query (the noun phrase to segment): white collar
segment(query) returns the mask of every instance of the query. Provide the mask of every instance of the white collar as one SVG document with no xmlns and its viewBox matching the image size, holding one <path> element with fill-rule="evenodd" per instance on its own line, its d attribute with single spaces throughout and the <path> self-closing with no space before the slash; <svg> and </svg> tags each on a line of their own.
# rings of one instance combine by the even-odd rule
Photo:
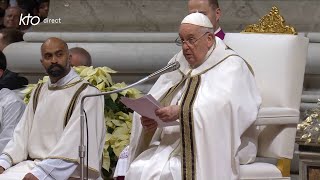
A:
<svg viewBox="0 0 320 180">
<path fill-rule="evenodd" d="M 219 28 L 213 33 L 216 34 L 220 31 L 221 31 L 221 27 L 217 27 Z"/>
<path fill-rule="evenodd" d="M 192 70 L 190 75 L 193 76 L 200 74 L 211 68 L 221 61 L 222 60 L 231 55 L 235 55 L 237 54 L 233 51 L 228 49 L 227 47 L 221 39 L 217 37 L 215 37 L 216 44 L 210 48 L 205 57 L 206 59 L 201 65 L 194 69 L 191 69 L 187 61 L 183 55 L 183 52 L 181 51 L 178 53 L 176 58 L 178 62 L 179 60 L 180 66 L 179 70 L 180 70 L 182 74 L 186 75 Z"/>
</svg>

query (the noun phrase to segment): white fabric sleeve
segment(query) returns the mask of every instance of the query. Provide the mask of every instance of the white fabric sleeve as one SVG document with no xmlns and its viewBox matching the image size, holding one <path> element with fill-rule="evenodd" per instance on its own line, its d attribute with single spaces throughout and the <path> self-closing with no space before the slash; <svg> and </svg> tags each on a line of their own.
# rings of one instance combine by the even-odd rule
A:
<svg viewBox="0 0 320 180">
<path fill-rule="evenodd" d="M 6 155 L 4 154 L 3 153 L 0 157 L 0 166 L 4 168 L 5 169 L 7 169 L 12 166 L 10 158 Z"/>
<path fill-rule="evenodd" d="M 64 179 L 68 179 L 72 174 L 74 172 L 78 165 L 75 163 L 66 161 L 59 159 L 46 159 L 37 164 L 37 166 L 31 170 L 31 173 L 35 176 L 40 180 L 49 180 Z"/>
<path fill-rule="evenodd" d="M 23 102 L 21 101 L 16 101 L 12 103 L 11 103 L 4 108 L 2 116 L 1 128 L 2 130 L 0 133 L 0 152 L 4 151 L 3 150 L 7 144 L 11 139 L 15 128 L 21 118 L 22 115 L 25 109 L 25 106 Z"/>
<path fill-rule="evenodd" d="M 33 92 L 29 102 L 22 116 L 14 130 L 11 140 L 8 143 L 2 152 L 3 154 L 7 154 L 14 163 L 18 163 L 23 161 L 27 159 L 28 155 L 27 147 L 29 139 L 28 139 L 34 117 L 33 106 Z"/>
<path fill-rule="evenodd" d="M 126 174 L 127 169 L 128 171 L 128 163 L 129 149 L 129 145 L 125 147 L 120 154 L 117 163 L 114 173 L 114 176 L 113 177 L 115 178 L 119 176 L 125 176 Z"/>
</svg>

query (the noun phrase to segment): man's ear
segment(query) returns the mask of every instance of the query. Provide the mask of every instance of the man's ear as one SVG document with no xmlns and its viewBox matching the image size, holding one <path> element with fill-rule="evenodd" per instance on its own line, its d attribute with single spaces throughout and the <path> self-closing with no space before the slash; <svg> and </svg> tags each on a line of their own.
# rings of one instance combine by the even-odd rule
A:
<svg viewBox="0 0 320 180">
<path fill-rule="evenodd" d="M 41 64 L 44 68 L 43 61 L 45 60 L 41 59 L 40 60 Z"/>
<path fill-rule="evenodd" d="M 215 11 L 216 22 L 218 22 L 220 20 L 221 14 L 221 9 L 219 8 L 218 7 Z"/>
<path fill-rule="evenodd" d="M 208 33 L 208 38 L 207 36 L 208 44 L 208 45 L 209 50 L 212 46 L 213 44 L 214 46 L 215 40 L 215 35 L 211 33 Z"/>
<path fill-rule="evenodd" d="M 72 56 L 71 52 L 68 57 L 67 64 L 68 65 L 70 66 L 68 67 L 72 67 L 72 66 L 71 62 Z"/>
<path fill-rule="evenodd" d="M 70 52 L 68 59 L 69 65 L 71 63 L 72 55 Z"/>
</svg>

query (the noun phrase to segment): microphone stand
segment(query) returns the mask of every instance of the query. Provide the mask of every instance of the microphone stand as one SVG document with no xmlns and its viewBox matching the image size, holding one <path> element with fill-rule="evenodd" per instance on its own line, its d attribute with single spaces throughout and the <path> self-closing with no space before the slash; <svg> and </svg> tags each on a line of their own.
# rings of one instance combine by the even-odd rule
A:
<svg viewBox="0 0 320 180">
<path fill-rule="evenodd" d="M 84 180 L 84 159 L 86 151 L 86 147 L 84 144 L 84 100 L 89 97 L 102 96 L 120 92 L 127 89 L 132 88 L 132 87 L 145 82 L 161 75 L 168 72 L 173 71 L 179 68 L 180 66 L 181 65 L 177 62 L 175 62 L 170 64 L 169 64 L 163 68 L 138 81 L 123 88 L 111 91 L 101 93 L 97 94 L 91 94 L 85 95 L 81 98 L 80 109 L 80 123 L 81 133 L 79 149 L 80 167 L 81 170 L 80 177 L 81 180 Z M 87 167 L 88 169 L 88 165 L 87 163 Z"/>
</svg>

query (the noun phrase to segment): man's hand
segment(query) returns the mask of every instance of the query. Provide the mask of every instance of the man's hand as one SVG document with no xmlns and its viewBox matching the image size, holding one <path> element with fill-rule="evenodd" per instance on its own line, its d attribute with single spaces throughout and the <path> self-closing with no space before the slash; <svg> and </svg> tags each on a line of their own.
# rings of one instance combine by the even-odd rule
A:
<svg viewBox="0 0 320 180">
<path fill-rule="evenodd" d="M 0 168 L 0 174 L 2 174 L 5 170 L 1 165 Z"/>
<path fill-rule="evenodd" d="M 167 122 L 174 121 L 178 119 L 179 118 L 180 108 L 178 105 L 170 105 L 172 106 L 162 107 L 164 108 L 159 108 L 155 113 L 162 121 Z"/>
<path fill-rule="evenodd" d="M 157 122 L 154 120 L 143 116 L 139 119 L 141 119 L 141 123 L 143 127 L 146 132 L 152 132 L 156 130 L 158 126 Z"/>
<path fill-rule="evenodd" d="M 39 179 L 32 174 L 33 173 L 29 173 L 24 176 L 23 180 L 37 180 Z"/>
</svg>

